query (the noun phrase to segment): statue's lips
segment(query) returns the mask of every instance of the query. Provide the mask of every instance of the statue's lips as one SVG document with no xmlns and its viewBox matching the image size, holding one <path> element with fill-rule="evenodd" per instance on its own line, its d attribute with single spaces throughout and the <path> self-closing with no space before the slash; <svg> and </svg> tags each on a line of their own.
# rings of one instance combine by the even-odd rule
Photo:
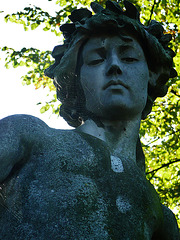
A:
<svg viewBox="0 0 180 240">
<path fill-rule="evenodd" d="M 112 86 L 112 87 L 117 88 L 119 87 L 117 86 L 122 86 L 128 89 L 128 86 L 125 84 L 120 80 L 112 80 L 110 81 L 106 84 L 105 85 L 103 88 L 103 90 L 104 90 Z"/>
</svg>

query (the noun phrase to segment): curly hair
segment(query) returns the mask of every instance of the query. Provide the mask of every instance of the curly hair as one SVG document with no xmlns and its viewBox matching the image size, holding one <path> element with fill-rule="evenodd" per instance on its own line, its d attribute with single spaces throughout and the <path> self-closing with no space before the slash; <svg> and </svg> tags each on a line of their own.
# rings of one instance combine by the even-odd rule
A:
<svg viewBox="0 0 180 240">
<path fill-rule="evenodd" d="M 124 3 L 126 9 L 124 12 L 118 3 L 107 0 L 105 9 L 97 3 L 93 2 L 91 3 L 91 7 L 95 14 L 85 8 L 74 10 L 69 17 L 72 23 L 67 23 L 61 26 L 60 29 L 63 33 L 65 39 L 63 45 L 59 45 L 54 48 L 52 55 L 55 59 L 55 63 L 45 70 L 45 75 L 46 75 L 53 79 L 57 90 L 57 97 L 61 102 L 60 114 L 67 122 L 70 126 L 77 127 L 89 117 L 85 107 L 85 97 L 79 79 L 79 74 L 82 63 L 79 56 L 83 46 L 93 35 L 100 34 L 116 35 L 123 34 L 123 32 L 130 34 L 137 39 L 143 50 L 146 58 L 149 69 L 155 76 L 152 81 L 148 83 L 148 95 L 147 102 L 142 114 L 142 119 L 145 119 L 146 117 L 151 111 L 153 103 L 157 97 L 163 97 L 167 92 L 166 82 L 171 78 L 176 77 L 177 73 L 173 67 L 173 58 L 175 54 L 168 46 L 168 44 L 171 40 L 172 36 L 169 34 L 164 35 L 164 29 L 161 24 L 153 20 L 152 20 L 148 26 L 144 26 L 140 21 L 140 15 L 136 7 L 131 3 L 125 0 Z"/>
</svg>

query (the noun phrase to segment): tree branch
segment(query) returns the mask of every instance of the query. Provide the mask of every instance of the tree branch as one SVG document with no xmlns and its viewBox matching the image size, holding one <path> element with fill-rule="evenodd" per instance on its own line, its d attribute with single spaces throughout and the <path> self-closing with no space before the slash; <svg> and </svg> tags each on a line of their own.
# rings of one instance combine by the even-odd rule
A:
<svg viewBox="0 0 180 240">
<path fill-rule="evenodd" d="M 154 1 L 151 11 L 150 17 L 148 22 L 148 26 L 150 22 L 152 17 L 155 5 L 158 4 L 159 6 L 160 0 L 157 2 L 155 1 L 157 0 L 154 0 Z"/>
<path fill-rule="evenodd" d="M 153 143 L 159 140 L 160 138 L 161 137 L 157 137 L 157 138 L 153 140 L 150 142 L 149 142 L 142 147 L 144 147 L 149 146 Z"/>
<path fill-rule="evenodd" d="M 177 159 L 173 161 L 168 163 L 164 164 L 160 167 L 151 171 L 147 172 L 146 175 L 154 173 L 153 174 L 153 177 L 156 172 L 157 174 L 157 170 L 158 171 L 164 167 L 166 167 L 170 165 L 180 161 L 180 159 Z"/>
<path fill-rule="evenodd" d="M 156 0 L 154 0 L 154 1 L 151 11 L 150 17 L 148 22 L 148 26 L 150 22 L 153 14 L 154 9 L 156 2 Z"/>
</svg>

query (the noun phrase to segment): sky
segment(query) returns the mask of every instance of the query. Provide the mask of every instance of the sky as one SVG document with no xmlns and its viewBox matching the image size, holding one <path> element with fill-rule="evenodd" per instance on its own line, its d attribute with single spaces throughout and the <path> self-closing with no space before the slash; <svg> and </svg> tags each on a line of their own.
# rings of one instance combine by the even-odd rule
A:
<svg viewBox="0 0 180 240">
<path fill-rule="evenodd" d="M 70 128 L 61 117 L 57 117 L 54 113 L 53 115 L 49 110 L 47 113 L 41 114 L 40 111 L 41 106 L 36 104 L 39 102 L 45 101 L 48 93 L 48 89 L 41 89 L 35 90 L 34 85 L 23 86 L 21 76 L 25 75 L 28 69 L 24 67 L 13 68 L 7 69 L 4 67 L 5 61 L 5 55 L 0 49 L 0 115 L 0 119 L 15 114 L 29 114 L 37 117 L 43 120 L 51 127 L 65 129 Z M 0 11 L 5 11 L 2 13 L 0 13 L 0 22 L 1 30 L 0 43 L 0 47 L 6 46 L 14 48 L 16 50 L 20 50 L 24 47 L 33 47 L 42 50 L 53 50 L 54 46 L 59 44 L 60 40 L 54 34 L 47 32 L 43 31 L 41 27 L 39 27 L 35 30 L 24 31 L 23 25 L 7 22 L 9 23 L 4 23 L 4 18 L 7 14 L 23 10 L 24 7 L 28 7 L 29 4 L 38 6 L 42 8 L 42 10 L 47 11 L 51 14 L 55 16 L 55 11 L 59 11 L 59 6 L 50 2 L 43 0 L 7 0 L 1 2 Z"/>
</svg>

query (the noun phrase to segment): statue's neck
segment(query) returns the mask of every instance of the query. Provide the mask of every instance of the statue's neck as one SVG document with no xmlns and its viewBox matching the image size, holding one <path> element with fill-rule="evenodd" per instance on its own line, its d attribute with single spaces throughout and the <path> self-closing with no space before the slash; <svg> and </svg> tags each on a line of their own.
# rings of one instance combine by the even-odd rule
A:
<svg viewBox="0 0 180 240">
<path fill-rule="evenodd" d="M 123 121 L 102 121 L 102 126 L 99 127 L 93 120 L 87 120 L 84 124 L 77 128 L 77 131 L 83 132 L 91 135 L 100 139 L 105 142 L 108 145 L 111 155 L 126 159 L 130 159 L 136 162 L 136 145 L 139 131 L 140 121 L 141 120 Z"/>
</svg>

